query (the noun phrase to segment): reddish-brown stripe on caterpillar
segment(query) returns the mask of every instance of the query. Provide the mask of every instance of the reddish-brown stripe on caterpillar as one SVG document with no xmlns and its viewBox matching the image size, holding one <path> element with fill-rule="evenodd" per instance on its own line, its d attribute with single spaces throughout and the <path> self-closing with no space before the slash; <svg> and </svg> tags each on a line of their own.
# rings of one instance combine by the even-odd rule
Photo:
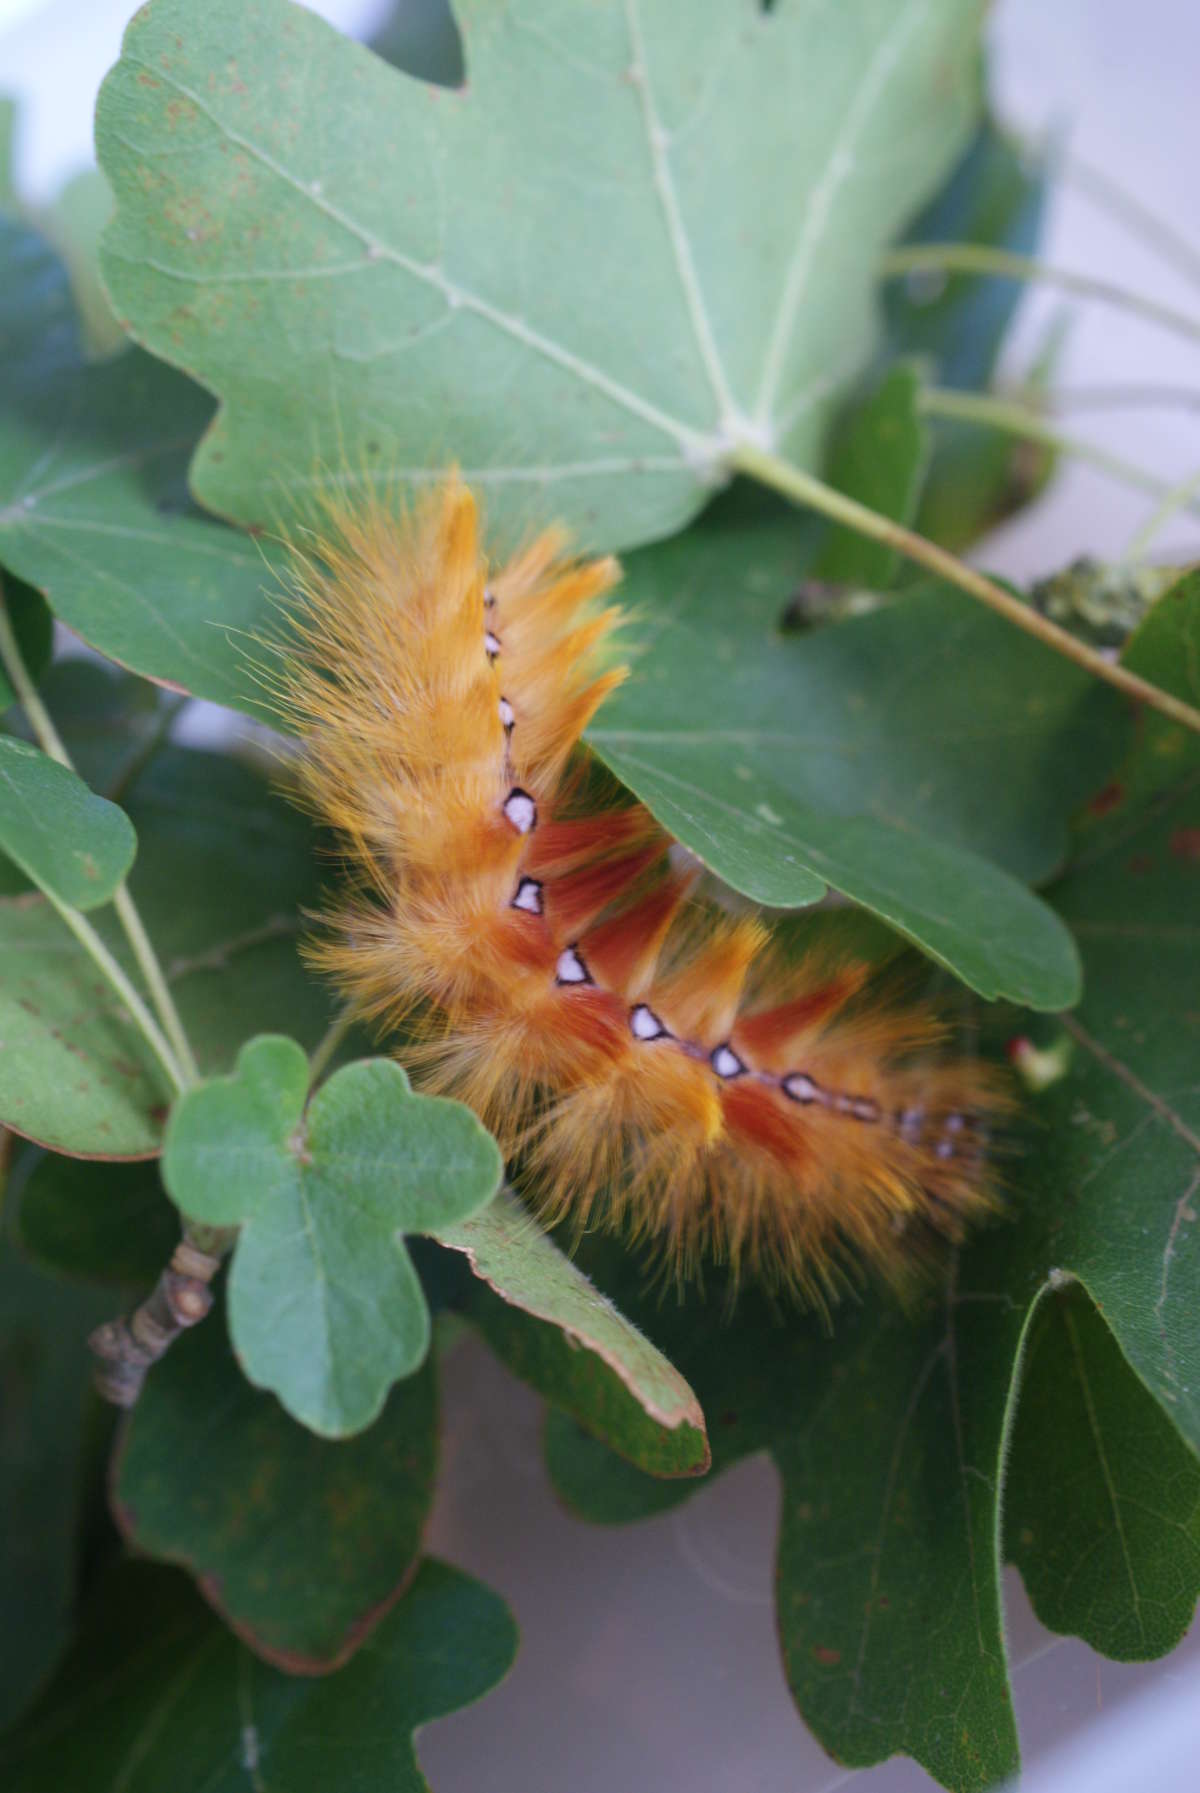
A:
<svg viewBox="0 0 1200 1793">
<path fill-rule="evenodd" d="M 812 1295 L 830 1291 L 847 1254 L 901 1276 L 915 1220 L 951 1236 L 991 1203 L 983 1146 L 990 1117 L 1006 1104 L 993 1073 L 945 1053 L 943 1025 L 930 1009 L 872 1001 L 867 966 L 789 961 L 759 917 L 733 917 L 692 897 L 693 878 L 671 865 L 670 840 L 641 805 L 597 799 L 582 769 L 581 732 L 624 673 L 602 661 L 620 612 L 598 604 L 619 576 L 612 560 L 572 561 L 553 532 L 498 569 L 485 561 L 472 494 L 453 480 L 404 520 L 376 502 L 330 515 L 328 537 L 299 563 L 284 681 L 284 705 L 305 746 L 298 776 L 308 803 L 343 838 L 349 889 L 310 953 L 369 1018 L 407 1029 L 402 1055 L 422 1087 L 465 1099 L 497 1134 L 530 1196 L 548 1217 L 627 1225 L 687 1268 L 708 1253 Z"/>
</svg>

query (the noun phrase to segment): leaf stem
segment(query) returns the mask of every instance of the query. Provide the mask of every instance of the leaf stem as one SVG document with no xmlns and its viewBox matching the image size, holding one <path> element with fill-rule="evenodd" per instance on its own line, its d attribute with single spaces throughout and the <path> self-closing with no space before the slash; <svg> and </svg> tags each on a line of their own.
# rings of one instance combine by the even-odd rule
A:
<svg viewBox="0 0 1200 1793">
<path fill-rule="evenodd" d="M 1117 306 L 1193 340 L 1200 341 L 1200 320 L 1106 280 L 1047 265 L 1039 260 L 985 244 L 958 242 L 901 245 L 886 254 L 878 266 L 886 279 L 924 270 L 991 276 L 1053 286 L 1076 295 Z"/>
<path fill-rule="evenodd" d="M 187 1035 L 170 993 L 162 968 L 127 885 L 123 883 L 114 894 L 113 901 L 116 912 L 139 965 L 156 1010 L 173 1047 L 181 1067 L 186 1085 L 198 1083 L 200 1075 Z"/>
<path fill-rule="evenodd" d="M 1150 495 L 1164 499 L 1176 490 L 1140 467 L 1085 439 L 1058 431 L 1038 411 L 1017 402 L 988 395 L 936 387 L 922 387 L 917 394 L 917 408 L 926 415 L 996 429 L 1020 438 L 1039 442 L 1057 452 L 1089 463 L 1113 478 Z"/>
<path fill-rule="evenodd" d="M 1046 395 L 1046 402 L 1057 411 L 1163 407 L 1200 410 L 1200 389 L 1184 388 L 1165 383 L 1154 384 L 1130 382 L 1069 387 L 1057 386 Z"/>
<path fill-rule="evenodd" d="M 745 442 L 734 447 L 731 457 L 733 467 L 787 497 L 892 548 L 988 606 L 1010 622 L 1097 677 L 1183 726 L 1200 733 L 1200 713 L 1082 643 L 981 573 L 936 544 L 862 504 L 776 456 Z"/>
<path fill-rule="evenodd" d="M 166 741 L 179 714 L 192 701 L 190 696 L 181 693 L 168 695 L 160 704 L 153 725 L 120 767 L 115 778 L 104 793 L 111 802 L 122 803 L 125 794 Z"/>
<path fill-rule="evenodd" d="M 1200 468 L 1197 468 L 1163 495 L 1161 501 L 1131 537 L 1122 556 L 1123 564 L 1134 563 L 1144 558 L 1155 537 L 1174 516 L 1191 505 L 1191 501 L 1200 495 Z"/>
<path fill-rule="evenodd" d="M 321 1081 L 329 1065 L 357 1017 L 355 1005 L 347 1003 L 335 1016 L 311 1056 L 309 1063 L 309 1086 L 311 1090 Z"/>
<path fill-rule="evenodd" d="M 46 892 L 53 905 L 119 995 L 168 1072 L 174 1087 L 179 1090 L 199 1080 L 199 1073 L 191 1048 L 150 939 L 124 882 L 113 896 L 115 910 L 143 975 L 162 1026 L 161 1032 L 128 978 L 82 914 Z M 74 772 L 72 760 L 36 687 L 27 670 L 0 591 L 0 659 L 39 745 L 47 755 Z"/>
<path fill-rule="evenodd" d="M 84 915 L 70 905 L 64 903 L 48 888 L 44 894 L 119 997 L 163 1067 L 176 1094 L 185 1088 L 185 1076 L 161 1030 L 126 974 Z"/>
<path fill-rule="evenodd" d="M 1145 204 L 1143 200 L 1125 188 L 1106 172 L 1073 154 L 1062 159 L 1058 171 L 1125 227 L 1132 234 L 1138 237 L 1200 288 L 1200 250 Z"/>
</svg>

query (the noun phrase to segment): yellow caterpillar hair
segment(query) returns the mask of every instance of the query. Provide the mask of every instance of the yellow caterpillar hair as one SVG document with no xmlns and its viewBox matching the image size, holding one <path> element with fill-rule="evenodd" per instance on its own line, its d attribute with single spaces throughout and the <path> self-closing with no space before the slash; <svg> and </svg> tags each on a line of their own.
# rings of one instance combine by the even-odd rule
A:
<svg viewBox="0 0 1200 1793">
<path fill-rule="evenodd" d="M 988 1116 L 1005 1104 L 994 1075 L 974 1062 L 940 1056 L 945 1029 L 929 1007 L 872 999 L 866 965 L 788 961 L 760 917 L 732 916 L 693 897 L 694 874 L 673 865 L 669 840 L 645 808 L 588 781 L 581 733 L 624 673 L 601 662 L 620 612 L 598 603 L 619 577 L 613 560 L 573 561 L 553 532 L 494 570 L 483 555 L 473 495 L 452 480 L 401 521 L 379 500 L 331 516 L 329 537 L 301 560 L 282 684 L 284 707 L 304 746 L 298 774 L 306 801 L 341 837 L 350 885 L 310 953 L 366 1017 L 407 1030 L 403 1054 L 421 1087 L 461 1098 L 494 1130 L 529 1196 L 548 1218 L 620 1225 L 660 1246 L 684 1272 L 708 1254 L 821 1300 L 835 1289 L 848 1256 L 898 1277 L 910 1255 L 902 1239 L 933 1230 L 952 1237 L 990 1202 L 983 1142 Z"/>
</svg>

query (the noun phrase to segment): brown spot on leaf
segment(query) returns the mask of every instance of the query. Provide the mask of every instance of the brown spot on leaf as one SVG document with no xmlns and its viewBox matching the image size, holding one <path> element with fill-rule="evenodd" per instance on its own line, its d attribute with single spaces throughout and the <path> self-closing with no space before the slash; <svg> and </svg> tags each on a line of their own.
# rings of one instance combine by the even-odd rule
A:
<svg viewBox="0 0 1200 1793">
<path fill-rule="evenodd" d="M 1174 830 L 1169 841 L 1169 849 L 1173 857 L 1188 863 L 1200 863 L 1200 828 L 1189 827 Z"/>
<path fill-rule="evenodd" d="M 1123 785 L 1117 781 L 1111 781 L 1091 798 L 1087 806 L 1090 813 L 1097 816 L 1104 816 L 1120 805 L 1125 794 Z"/>
<path fill-rule="evenodd" d="M 824 1646 L 816 1645 L 812 1651 L 814 1659 L 823 1666 L 835 1666 L 841 1662 L 841 1651 Z"/>
</svg>

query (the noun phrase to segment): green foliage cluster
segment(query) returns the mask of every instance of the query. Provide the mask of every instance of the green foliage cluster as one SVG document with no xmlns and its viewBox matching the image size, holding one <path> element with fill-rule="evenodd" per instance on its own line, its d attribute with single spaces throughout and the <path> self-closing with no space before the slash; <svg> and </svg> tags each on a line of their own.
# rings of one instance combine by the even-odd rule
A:
<svg viewBox="0 0 1200 1793">
<path fill-rule="evenodd" d="M 789 4 L 468 0 L 401 11 L 370 52 L 286 0 L 149 0 L 99 96 L 99 175 L 75 183 L 41 229 L 0 191 L 0 1380 L 0 1778 L 9 1790 L 421 1788 L 413 1730 L 488 1691 L 512 1662 L 517 1633 L 501 1596 L 423 1552 L 438 1466 L 438 1356 L 465 1323 L 548 1402 L 547 1471 L 573 1510 L 610 1525 L 665 1511 L 746 1453 L 769 1452 L 783 1480 L 776 1609 L 787 1681 L 806 1724 L 849 1766 L 905 1751 L 955 1793 L 996 1785 L 1019 1761 L 1001 1610 L 1001 1565 L 1015 1562 L 1044 1623 L 1123 1660 L 1162 1655 L 1184 1635 L 1200 1591 L 1200 1005 L 1196 993 L 1200 740 L 864 536 L 736 477 L 746 445 L 957 551 L 1041 489 L 1054 455 L 930 413 L 929 388 L 987 394 L 1017 294 L 994 277 L 880 284 L 880 259 L 897 237 L 1034 251 L 1047 184 L 982 110 L 978 7 L 958 0 L 848 0 L 813 21 Z M 171 738 L 181 706 L 197 697 L 270 724 L 257 662 L 279 592 L 276 538 L 332 479 L 418 489 L 451 456 L 483 492 L 497 541 L 556 516 L 625 561 L 634 672 L 589 731 L 593 751 L 730 890 L 783 911 L 846 898 L 880 956 L 923 955 L 954 988 L 982 1050 L 1042 1067 L 1007 1165 L 1011 1213 L 968 1243 L 915 1313 L 867 1290 L 826 1325 L 722 1282 L 665 1301 L 632 1250 L 590 1237 L 569 1257 L 504 1184 L 498 1148 L 466 1108 L 415 1094 L 399 1065 L 350 1032 L 296 950 L 329 863 L 307 822 L 274 791 L 258 735 L 205 751 Z M 196 1250 L 224 1257 L 213 1314 L 171 1344 L 118 1424 L 88 1388 L 87 1333 L 154 1289 L 183 1229 Z M 1168 695 L 1200 707 L 1200 574 L 1174 579 L 1123 646 L 1122 665 Z M 811 934 L 848 923 L 828 907 L 791 925 Z"/>
</svg>

